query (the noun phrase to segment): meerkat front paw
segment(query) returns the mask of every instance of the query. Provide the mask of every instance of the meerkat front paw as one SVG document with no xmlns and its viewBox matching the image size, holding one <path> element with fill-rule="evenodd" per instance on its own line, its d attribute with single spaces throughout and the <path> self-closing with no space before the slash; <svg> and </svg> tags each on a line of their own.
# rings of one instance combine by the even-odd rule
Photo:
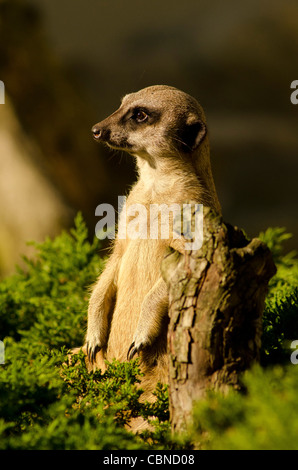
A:
<svg viewBox="0 0 298 470">
<path fill-rule="evenodd" d="M 103 345 L 99 334 L 87 334 L 86 341 L 86 349 L 88 360 L 92 365 L 95 361 L 97 352 L 98 352 L 102 349 Z"/>
<path fill-rule="evenodd" d="M 138 353 L 138 349 L 139 348 L 135 347 L 135 342 L 133 341 L 128 350 L 127 355 L 127 359 L 128 361 L 132 360 L 135 355 L 136 354 Z"/>
<path fill-rule="evenodd" d="M 97 345 L 93 346 L 91 346 L 89 342 L 87 342 L 86 346 L 88 361 L 89 359 L 90 364 L 93 364 L 95 361 L 96 355 L 101 349 L 101 347 Z"/>
<path fill-rule="evenodd" d="M 150 346 L 152 342 L 149 337 L 145 337 L 144 335 L 141 336 L 136 334 L 133 341 L 130 346 L 127 353 L 127 359 L 128 361 L 132 360 L 134 356 L 144 349 L 146 346 Z"/>
<path fill-rule="evenodd" d="M 150 346 L 158 337 L 160 335 L 163 328 L 164 322 L 167 317 L 168 307 L 168 294 L 167 287 L 162 278 L 160 278 L 146 296 L 143 302 L 137 328 L 134 337 L 127 354 L 127 359 L 130 360 L 138 353 L 146 347 Z"/>
<path fill-rule="evenodd" d="M 143 344 L 138 344 L 140 345 L 136 346 L 135 341 L 133 341 L 128 350 L 127 355 L 127 359 L 128 361 L 132 360 L 134 356 L 140 352 L 143 348 L 144 347 Z"/>
</svg>

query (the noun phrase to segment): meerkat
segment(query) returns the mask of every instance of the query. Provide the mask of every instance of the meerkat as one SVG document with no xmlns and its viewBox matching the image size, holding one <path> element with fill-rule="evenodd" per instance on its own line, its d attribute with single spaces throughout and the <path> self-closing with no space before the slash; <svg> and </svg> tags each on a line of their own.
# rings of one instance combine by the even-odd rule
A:
<svg viewBox="0 0 298 470">
<path fill-rule="evenodd" d="M 132 205 L 138 203 L 147 207 L 151 204 L 183 204 L 187 199 L 211 207 L 220 214 L 221 210 L 215 187 L 211 169 L 208 133 L 203 109 L 193 97 L 173 87 L 161 85 L 155 85 L 125 96 L 118 110 L 92 128 L 93 137 L 98 142 L 105 144 L 114 149 L 125 151 L 134 157 L 139 177 L 127 196 L 126 210 Z M 184 253 L 183 241 L 175 239 L 170 235 L 168 239 L 121 239 L 116 236 L 111 254 L 103 271 L 93 289 L 89 304 L 85 349 L 90 366 L 99 367 L 105 371 L 105 360 L 111 361 L 115 358 L 121 361 L 131 360 L 137 353 L 140 358 L 141 369 L 144 375 L 141 385 L 148 399 L 158 382 L 168 383 L 167 342 L 168 310 L 168 291 L 160 272 L 160 265 L 168 246 Z"/>
</svg>

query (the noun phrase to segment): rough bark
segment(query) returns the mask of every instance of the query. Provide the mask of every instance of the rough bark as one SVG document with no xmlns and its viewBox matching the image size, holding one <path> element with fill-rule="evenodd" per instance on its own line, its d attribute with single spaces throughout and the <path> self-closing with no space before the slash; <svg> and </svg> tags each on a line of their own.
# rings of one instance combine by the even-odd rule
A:
<svg viewBox="0 0 298 470">
<path fill-rule="evenodd" d="M 225 392 L 230 388 L 239 389 L 241 372 L 249 368 L 253 362 L 258 360 L 261 342 L 261 322 L 268 282 L 276 270 L 270 251 L 259 239 L 248 240 L 241 230 L 228 224 L 223 223 L 222 218 L 207 208 L 204 208 L 204 235 L 202 248 L 182 256 L 177 252 L 170 252 L 165 258 L 162 264 L 162 274 L 169 287 L 170 317 L 168 337 L 170 391 L 170 412 L 173 431 L 183 431 L 190 419 L 194 402 L 204 397 L 207 389 L 219 390 Z"/>
</svg>

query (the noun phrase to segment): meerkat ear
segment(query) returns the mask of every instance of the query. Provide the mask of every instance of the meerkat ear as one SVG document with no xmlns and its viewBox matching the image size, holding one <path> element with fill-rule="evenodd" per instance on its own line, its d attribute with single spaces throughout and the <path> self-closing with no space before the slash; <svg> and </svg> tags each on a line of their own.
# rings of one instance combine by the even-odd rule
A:
<svg viewBox="0 0 298 470">
<path fill-rule="evenodd" d="M 207 129 L 206 124 L 201 121 L 198 121 L 196 124 L 196 132 L 197 130 L 195 141 L 193 146 L 193 150 L 194 150 L 200 145 L 207 133 Z"/>
<path fill-rule="evenodd" d="M 207 132 L 207 128 L 205 124 L 196 116 L 190 116 L 187 120 L 186 125 L 183 131 L 183 141 L 186 146 L 192 151 L 198 148 L 198 147 L 204 138 Z"/>
</svg>

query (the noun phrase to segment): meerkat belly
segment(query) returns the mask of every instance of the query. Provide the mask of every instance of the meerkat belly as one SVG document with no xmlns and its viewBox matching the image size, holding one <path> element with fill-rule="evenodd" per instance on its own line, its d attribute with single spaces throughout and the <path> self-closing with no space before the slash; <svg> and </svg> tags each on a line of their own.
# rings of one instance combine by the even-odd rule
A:
<svg viewBox="0 0 298 470">
<path fill-rule="evenodd" d="M 139 316 L 144 298 L 160 277 L 160 263 L 164 254 L 165 246 L 158 240 L 133 240 L 129 242 L 122 259 L 117 281 L 117 293 L 116 302 L 113 314 L 107 350 L 107 359 L 111 360 L 115 358 L 122 361 L 126 359 L 127 352 L 138 324 Z"/>
</svg>

